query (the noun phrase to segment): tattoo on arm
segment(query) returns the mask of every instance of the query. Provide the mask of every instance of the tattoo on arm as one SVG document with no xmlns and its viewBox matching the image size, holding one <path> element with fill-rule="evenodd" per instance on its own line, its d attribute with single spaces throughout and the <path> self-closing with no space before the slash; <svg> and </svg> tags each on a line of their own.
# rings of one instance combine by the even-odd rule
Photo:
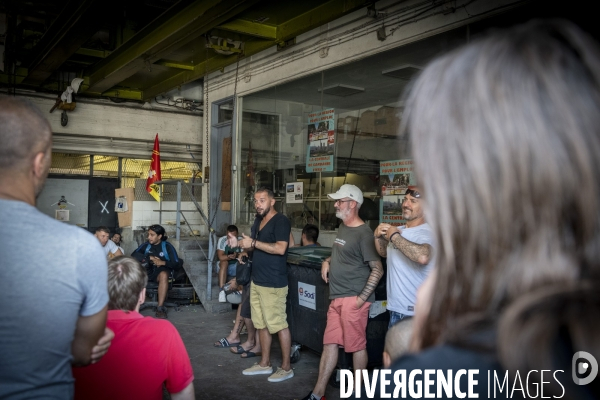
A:
<svg viewBox="0 0 600 400">
<path fill-rule="evenodd" d="M 383 275 L 383 269 L 381 261 L 369 261 L 369 266 L 371 270 L 368 280 L 359 296 L 363 301 L 367 301 L 369 297 L 374 291 L 381 278 Z"/>
<path fill-rule="evenodd" d="M 411 260 L 420 264 L 424 265 L 428 263 L 430 259 L 432 251 L 432 247 L 428 244 L 417 244 L 406 239 L 400 235 L 395 235 L 392 239 L 392 243 L 395 248 L 399 250 L 407 257 Z"/>
<path fill-rule="evenodd" d="M 377 238 L 375 239 L 376 249 L 378 253 L 381 257 L 387 257 L 387 249 L 388 241 L 382 238 Z"/>
</svg>

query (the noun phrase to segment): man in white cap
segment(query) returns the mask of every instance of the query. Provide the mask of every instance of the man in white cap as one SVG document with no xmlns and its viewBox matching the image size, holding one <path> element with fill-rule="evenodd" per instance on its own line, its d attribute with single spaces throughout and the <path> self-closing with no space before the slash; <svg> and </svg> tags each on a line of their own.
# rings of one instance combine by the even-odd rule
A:
<svg viewBox="0 0 600 400">
<path fill-rule="evenodd" d="M 374 291 L 383 273 L 382 265 L 373 240 L 373 232 L 357 214 L 363 202 L 363 194 L 355 185 L 343 184 L 337 192 L 327 196 L 337 201 L 334 204 L 336 216 L 342 220 L 332 251 L 331 257 L 323 261 L 321 271 L 323 280 L 329 283 L 331 300 L 327 315 L 327 323 L 323 340 L 324 345 L 321 359 L 318 379 L 314 389 L 302 400 L 319 400 L 324 399 L 325 390 L 331 374 L 337 365 L 338 347 L 343 347 L 347 353 L 353 353 L 353 365 L 355 370 L 366 369 L 368 358 L 366 348 L 366 330 L 369 308 L 374 299 Z"/>
</svg>

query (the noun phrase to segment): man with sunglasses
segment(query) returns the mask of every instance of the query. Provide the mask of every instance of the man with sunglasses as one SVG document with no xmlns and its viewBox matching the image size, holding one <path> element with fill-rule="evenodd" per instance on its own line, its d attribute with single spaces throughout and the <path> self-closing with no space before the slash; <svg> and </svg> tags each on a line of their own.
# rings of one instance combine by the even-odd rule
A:
<svg viewBox="0 0 600 400">
<path fill-rule="evenodd" d="M 389 328 L 402 320 L 414 316 L 417 290 L 424 281 L 433 268 L 432 255 L 433 234 L 430 225 L 426 223 L 421 203 L 422 195 L 418 187 L 409 186 L 405 193 L 405 197 L 402 206 L 402 216 L 408 222 L 402 226 L 394 226 L 384 223 L 380 224 L 374 232 L 376 249 L 381 257 L 387 257 L 387 308 L 390 314 Z"/>
<path fill-rule="evenodd" d="M 331 301 L 327 314 L 327 323 L 323 338 L 323 352 L 321 357 L 319 373 L 316 385 L 302 400 L 322 400 L 331 374 L 336 366 L 338 357 L 338 348 L 343 346 L 347 353 L 352 353 L 354 371 L 365 369 L 368 361 L 366 331 L 370 305 L 375 300 L 374 291 L 383 273 L 381 261 L 372 240 L 373 232 L 357 214 L 363 202 L 363 192 L 355 185 L 343 184 L 337 192 L 328 195 L 334 202 L 337 217 L 343 220 L 332 248 L 332 255 L 322 262 L 321 273 L 322 279 L 329 284 Z"/>
</svg>

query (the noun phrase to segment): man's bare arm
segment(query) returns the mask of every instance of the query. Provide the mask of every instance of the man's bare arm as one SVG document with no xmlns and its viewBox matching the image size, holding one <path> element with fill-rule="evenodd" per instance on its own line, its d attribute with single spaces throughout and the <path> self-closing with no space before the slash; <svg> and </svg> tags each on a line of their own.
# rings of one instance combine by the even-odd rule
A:
<svg viewBox="0 0 600 400">
<path fill-rule="evenodd" d="M 228 257 L 223 250 L 217 250 L 217 256 L 220 262 L 221 261 L 229 261 L 229 259 Z"/>
<path fill-rule="evenodd" d="M 374 291 L 383 275 L 383 269 L 381 261 L 377 260 L 378 261 L 369 261 L 369 265 L 371 272 L 365 285 L 362 291 L 358 297 L 362 299 L 365 303 L 369 297 Z"/>
<path fill-rule="evenodd" d="M 254 249 L 258 249 L 263 251 L 269 253 L 269 254 L 284 255 L 288 247 L 288 241 L 278 241 L 275 243 L 267 243 L 256 241 L 254 243 Z"/>
<path fill-rule="evenodd" d="M 90 364 L 92 361 L 92 351 L 99 341 L 105 332 L 106 321 L 107 317 L 107 305 L 101 311 L 93 315 L 85 317 L 81 316 L 77 319 L 75 333 L 71 348 L 71 352 L 73 357 L 72 364 L 76 366 L 84 366 Z"/>
<path fill-rule="evenodd" d="M 433 248 L 428 244 L 418 244 L 410 241 L 405 238 L 400 234 L 393 234 L 393 236 L 391 239 L 392 244 L 395 248 L 399 250 L 407 257 L 411 260 L 420 264 L 425 265 L 429 263 L 432 254 Z"/>
<path fill-rule="evenodd" d="M 185 388 L 181 391 L 177 393 L 171 393 L 171 399 L 174 400 L 194 400 L 195 396 L 193 382 L 189 382 L 191 383 Z"/>
</svg>

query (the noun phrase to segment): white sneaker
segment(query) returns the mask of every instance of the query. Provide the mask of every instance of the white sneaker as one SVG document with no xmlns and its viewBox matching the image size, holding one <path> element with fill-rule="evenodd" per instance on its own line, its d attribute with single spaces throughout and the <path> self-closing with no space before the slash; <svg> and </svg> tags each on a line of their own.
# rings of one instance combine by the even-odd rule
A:
<svg viewBox="0 0 600 400">
<path fill-rule="evenodd" d="M 273 370 L 271 366 L 263 367 L 258 364 L 260 363 L 256 363 L 251 367 L 244 370 L 243 371 L 243 375 L 251 375 L 268 374 L 272 374 Z"/>
<path fill-rule="evenodd" d="M 294 370 L 290 368 L 289 372 L 284 370 L 280 367 L 278 367 L 276 372 L 269 377 L 268 380 L 270 382 L 279 382 L 292 378 L 294 375 Z"/>
<path fill-rule="evenodd" d="M 219 302 L 223 303 L 226 302 L 227 302 L 226 295 L 224 290 L 220 290 L 219 295 Z"/>
</svg>

